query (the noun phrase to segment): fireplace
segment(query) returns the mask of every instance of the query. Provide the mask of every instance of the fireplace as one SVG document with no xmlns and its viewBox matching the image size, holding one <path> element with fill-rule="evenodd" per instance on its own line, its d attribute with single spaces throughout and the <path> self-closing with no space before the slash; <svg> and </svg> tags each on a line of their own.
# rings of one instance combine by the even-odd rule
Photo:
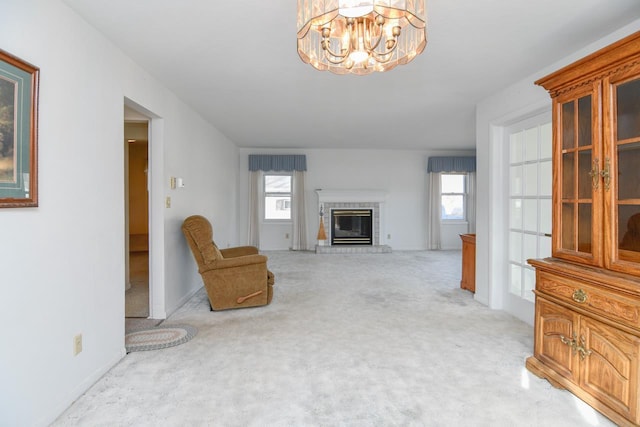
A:
<svg viewBox="0 0 640 427">
<path fill-rule="evenodd" d="M 324 228 L 324 233 L 318 233 L 318 243 L 316 247 L 316 253 L 325 254 L 378 253 L 391 253 L 391 247 L 386 244 L 386 232 L 384 224 L 384 214 L 386 198 L 386 192 L 381 190 L 329 190 L 317 189 L 320 226 Z M 321 234 L 324 238 L 320 238 Z"/>
<path fill-rule="evenodd" d="M 373 245 L 373 223 L 372 218 L 373 214 L 372 209 L 331 209 L 331 245 Z"/>
</svg>

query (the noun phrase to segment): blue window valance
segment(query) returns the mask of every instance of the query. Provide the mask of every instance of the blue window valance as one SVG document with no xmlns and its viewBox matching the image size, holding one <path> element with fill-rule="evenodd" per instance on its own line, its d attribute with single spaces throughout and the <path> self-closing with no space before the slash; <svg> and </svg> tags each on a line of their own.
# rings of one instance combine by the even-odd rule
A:
<svg viewBox="0 0 640 427">
<path fill-rule="evenodd" d="M 476 157 L 464 157 L 445 156 L 441 157 L 429 157 L 427 168 L 427 172 L 431 173 L 452 172 L 467 173 L 476 171 Z"/>
<path fill-rule="evenodd" d="M 255 171 L 259 170 L 266 171 L 307 171 L 306 160 L 306 155 L 249 155 L 249 171 Z"/>
</svg>

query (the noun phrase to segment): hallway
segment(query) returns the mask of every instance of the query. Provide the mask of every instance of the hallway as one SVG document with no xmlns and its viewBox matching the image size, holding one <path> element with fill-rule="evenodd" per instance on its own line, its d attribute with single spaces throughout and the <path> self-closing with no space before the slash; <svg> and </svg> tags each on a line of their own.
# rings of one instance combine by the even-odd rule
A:
<svg viewBox="0 0 640 427">
<path fill-rule="evenodd" d="M 149 315 L 149 251 L 136 251 L 130 253 L 130 281 L 131 287 L 125 293 L 125 317 L 130 318 L 147 318 Z"/>
</svg>

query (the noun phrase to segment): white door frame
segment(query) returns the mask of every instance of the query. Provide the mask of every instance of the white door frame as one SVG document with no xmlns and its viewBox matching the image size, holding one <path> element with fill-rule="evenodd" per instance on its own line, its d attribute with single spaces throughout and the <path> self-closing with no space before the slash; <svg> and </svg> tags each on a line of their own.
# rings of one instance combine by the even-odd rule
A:
<svg viewBox="0 0 640 427">
<path fill-rule="evenodd" d="M 527 323 L 533 325 L 533 305 L 528 302 L 522 301 L 520 307 L 508 300 L 508 278 L 506 273 L 508 269 L 508 228 L 504 226 L 508 223 L 508 213 L 509 201 L 507 171 L 509 166 L 505 141 L 506 128 L 513 124 L 551 111 L 550 103 L 545 100 L 495 119 L 490 122 L 490 165 L 489 169 L 490 195 L 490 215 L 489 234 L 490 238 L 489 249 L 489 278 L 488 301 L 491 308 L 504 310 Z"/>
<path fill-rule="evenodd" d="M 510 151 L 509 142 L 510 132 L 516 129 L 521 129 L 533 127 L 545 123 L 551 123 L 551 111 L 547 111 L 524 118 L 504 127 L 504 138 L 505 156 L 503 165 L 504 169 L 504 193 L 506 198 L 504 218 L 505 218 L 505 255 L 504 276 L 505 284 L 503 291 L 504 310 L 510 313 L 515 314 L 523 320 L 530 324 L 533 322 L 534 310 L 534 303 L 531 301 L 511 293 L 509 288 L 511 279 L 509 270 L 510 264 L 509 260 L 510 254 L 509 250 L 510 246 L 509 236 L 510 232 L 510 186 L 511 182 L 510 173 L 510 159 L 509 155 Z"/>
<path fill-rule="evenodd" d="M 149 217 L 149 319 L 165 319 L 166 315 L 164 258 L 165 260 L 164 237 L 164 200 L 163 187 L 164 165 L 164 120 L 160 117 L 139 104 L 125 97 L 123 104 L 149 119 L 148 132 L 148 149 L 149 161 L 148 165 Z"/>
</svg>

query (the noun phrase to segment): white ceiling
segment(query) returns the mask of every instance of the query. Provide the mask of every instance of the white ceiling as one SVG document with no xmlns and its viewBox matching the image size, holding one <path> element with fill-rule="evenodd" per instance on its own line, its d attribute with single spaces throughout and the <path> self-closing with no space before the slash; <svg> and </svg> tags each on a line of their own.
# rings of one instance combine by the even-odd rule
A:
<svg viewBox="0 0 640 427">
<path fill-rule="evenodd" d="M 72 8 L 240 147 L 291 148 L 353 148 L 466 149 L 475 147 L 475 104 L 487 96 L 537 71 L 640 17 L 640 0 L 427 0 L 428 18 L 428 43 L 424 52 L 412 62 L 388 72 L 362 76 L 339 76 L 316 70 L 299 59 L 296 49 L 296 0 L 290 0 L 108 0 L 63 0 Z"/>
</svg>

